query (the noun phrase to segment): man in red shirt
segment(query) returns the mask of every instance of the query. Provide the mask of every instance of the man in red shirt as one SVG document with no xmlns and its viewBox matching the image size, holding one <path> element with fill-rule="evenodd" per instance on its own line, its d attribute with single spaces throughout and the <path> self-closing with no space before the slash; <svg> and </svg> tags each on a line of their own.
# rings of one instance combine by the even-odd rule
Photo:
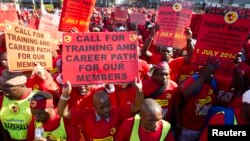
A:
<svg viewBox="0 0 250 141">
<path fill-rule="evenodd" d="M 109 140 L 114 140 L 115 138 L 117 129 L 120 125 L 123 120 L 130 117 L 135 113 L 139 111 L 142 102 L 144 98 L 142 91 L 142 85 L 140 80 L 135 79 L 134 84 L 137 94 L 134 103 L 125 105 L 124 107 L 111 107 L 110 101 L 106 91 L 102 90 L 97 91 L 94 95 L 93 98 L 94 109 L 67 109 L 67 101 L 69 98 L 71 91 L 71 86 L 70 82 L 67 82 L 67 86 L 63 88 L 63 93 L 60 99 L 58 106 L 58 111 L 59 115 L 71 120 L 71 125 L 80 125 L 81 130 L 86 140 L 89 141 L 98 139 Z"/>
<path fill-rule="evenodd" d="M 188 63 L 192 55 L 194 47 L 191 41 L 192 41 L 191 36 L 192 38 L 192 33 L 190 28 L 187 28 L 187 32 L 188 36 L 187 41 L 187 55 L 186 55 L 182 57 L 174 58 L 174 47 L 168 46 L 155 46 L 151 45 L 157 29 L 157 26 L 155 26 L 151 32 L 151 34 L 147 40 L 145 42 L 141 50 L 141 55 L 142 59 L 146 59 L 149 64 L 154 64 L 156 65 L 164 61 L 168 62 L 172 72 L 171 73 L 171 80 L 173 80 L 176 82 L 177 82 L 178 76 L 183 65 Z M 153 47 L 154 50 L 152 50 Z"/>
<path fill-rule="evenodd" d="M 219 71 L 215 73 L 215 78 L 218 83 L 218 92 L 217 101 L 217 105 L 224 106 L 228 106 L 237 100 L 237 98 L 242 96 L 244 80 L 243 75 L 239 68 L 237 67 L 235 67 L 232 73 L 223 73 L 223 71 L 219 72 Z"/>
<path fill-rule="evenodd" d="M 152 98 L 156 100 L 159 103 L 163 110 L 163 119 L 171 123 L 173 110 L 174 107 L 176 107 L 178 106 L 173 104 L 176 104 L 181 101 L 179 100 L 178 99 L 178 95 L 176 95 L 178 86 L 174 81 L 170 80 L 170 68 L 167 62 L 162 62 L 154 68 L 153 74 L 151 78 L 148 79 L 143 81 L 143 92 L 145 97 Z"/>
<path fill-rule="evenodd" d="M 38 91 L 31 99 L 30 105 L 31 111 L 33 115 L 32 121 L 30 123 L 28 128 L 27 141 L 31 141 L 44 139 L 51 140 L 61 140 L 63 139 L 69 141 L 74 141 L 79 140 L 80 136 L 78 129 L 76 126 L 71 126 L 69 120 L 63 118 L 58 115 L 57 116 L 57 112 L 54 108 L 53 100 L 53 96 L 49 93 L 44 91 Z M 44 129 L 43 137 L 39 138 L 35 138 L 35 133 L 36 123 L 38 123 L 39 122 L 43 123 L 42 124 L 42 128 Z"/>
<path fill-rule="evenodd" d="M 162 119 L 162 109 L 160 105 L 152 99 L 148 98 L 147 97 L 142 104 L 140 114 L 135 116 L 134 118 L 131 118 L 124 121 L 120 127 L 117 134 L 117 141 L 127 141 L 131 140 L 134 141 L 138 140 L 147 141 L 174 141 L 174 139 L 171 129 L 170 131 L 171 126 L 170 124 Z"/>
<path fill-rule="evenodd" d="M 183 100 L 182 109 L 180 110 L 181 116 L 180 115 L 181 118 L 180 123 L 177 124 L 179 131 L 178 129 L 176 134 L 180 141 L 191 141 L 196 140 L 199 138 L 201 131 L 205 125 L 206 118 L 209 108 L 215 104 L 217 95 L 216 94 L 216 88 L 214 88 L 212 84 L 214 80 L 212 75 L 218 67 L 220 61 L 216 60 L 212 60 L 212 58 L 210 58 L 206 66 L 207 67 L 201 68 L 200 72 L 187 78 L 179 87 L 181 95 Z"/>
</svg>

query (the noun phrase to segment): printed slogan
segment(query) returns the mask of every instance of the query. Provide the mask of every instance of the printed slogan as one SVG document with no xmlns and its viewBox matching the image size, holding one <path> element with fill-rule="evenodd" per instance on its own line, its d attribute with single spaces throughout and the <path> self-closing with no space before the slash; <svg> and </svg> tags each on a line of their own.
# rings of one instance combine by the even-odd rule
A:
<svg viewBox="0 0 250 141">
<path fill-rule="evenodd" d="M 63 72 L 68 72 L 63 75 L 64 82 L 68 80 L 73 84 L 77 85 L 84 84 L 109 83 L 125 82 L 129 82 L 133 81 L 138 74 L 138 66 L 137 41 L 137 35 L 133 32 L 107 32 L 103 33 L 79 33 L 75 34 L 69 33 L 64 33 L 63 48 L 63 53 L 62 57 L 63 61 Z"/>
<path fill-rule="evenodd" d="M 233 60 L 235 59 L 236 55 L 241 49 L 249 33 L 250 29 L 249 19 L 240 18 L 237 12 L 231 12 L 231 11 L 224 15 L 205 14 L 202 21 L 196 45 L 191 61 L 192 62 L 199 65 L 204 65 L 204 64 L 209 56 L 215 56 L 220 61 L 220 65 L 219 69 L 223 71 L 228 72 L 232 71 L 234 65 Z M 235 14 L 235 18 L 231 20 L 230 14 Z"/>
<path fill-rule="evenodd" d="M 8 22 L 6 22 L 5 33 L 6 31 L 5 39 L 6 37 L 6 42 L 8 61 L 9 70 L 14 70 L 12 71 L 21 70 L 33 70 L 34 67 L 36 63 L 38 63 L 47 69 L 51 69 L 52 67 L 52 55 L 51 50 L 50 35 L 37 30 L 32 29 Z"/>
<path fill-rule="evenodd" d="M 189 2 L 179 2 L 172 1 L 174 2 L 164 2 L 159 8 L 158 21 L 160 26 L 160 30 L 158 31 L 156 35 L 154 44 L 160 46 L 162 45 L 167 46 L 171 46 L 175 48 L 182 48 L 186 47 L 187 36 L 186 35 L 186 28 L 190 25 L 192 14 L 192 4 Z"/>
</svg>

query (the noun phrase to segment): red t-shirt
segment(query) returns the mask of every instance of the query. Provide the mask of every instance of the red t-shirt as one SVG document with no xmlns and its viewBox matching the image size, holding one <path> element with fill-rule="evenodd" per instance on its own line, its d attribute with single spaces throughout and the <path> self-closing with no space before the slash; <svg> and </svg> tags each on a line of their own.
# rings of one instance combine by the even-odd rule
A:
<svg viewBox="0 0 250 141">
<path fill-rule="evenodd" d="M 203 128 L 206 120 L 207 113 L 211 105 L 212 107 L 216 102 L 216 96 L 217 96 L 214 92 L 212 87 L 210 83 L 203 83 L 203 85 L 202 85 L 199 93 L 195 95 L 196 94 L 194 94 L 187 99 L 184 104 L 183 107 L 181 115 L 181 122 L 182 126 L 188 129 L 193 130 L 199 131 L 200 130 Z M 182 86 L 180 87 L 183 87 L 183 91 L 185 91 L 186 87 L 187 87 L 195 81 L 194 78 L 190 77 L 188 77 L 184 82 Z"/>
<path fill-rule="evenodd" d="M 233 80 L 232 76 L 229 76 L 225 77 L 218 74 L 219 75 L 215 75 L 215 78 L 217 82 L 218 90 L 217 100 L 217 104 L 222 106 L 226 106 L 233 100 L 234 96 L 234 91 L 232 86 L 233 86 L 232 82 Z"/>
<path fill-rule="evenodd" d="M 160 53 L 154 52 L 150 58 L 147 62 L 149 63 L 147 64 L 156 64 L 156 65 L 162 62 L 162 55 Z"/>
<path fill-rule="evenodd" d="M 195 72 L 197 72 L 199 68 L 199 66 L 194 64 L 184 64 L 181 69 L 178 77 L 178 82 L 182 82 L 183 81 L 189 76 Z"/>
<path fill-rule="evenodd" d="M 212 116 L 211 117 L 208 123 L 210 125 L 224 125 L 225 117 L 223 113 L 217 113 L 219 114 L 215 114 Z M 198 141 L 208 141 L 208 127 L 205 127 L 205 128 L 202 132 L 200 136 L 200 140 Z"/>
<path fill-rule="evenodd" d="M 178 85 L 173 81 L 172 80 L 168 80 L 168 83 L 166 88 L 163 93 L 159 95 L 156 99 L 156 100 L 161 106 L 163 110 L 163 113 L 164 119 L 170 122 L 172 117 L 173 106 L 175 99 L 174 99 L 176 95 Z M 151 78 L 146 80 L 145 80 L 142 82 L 143 86 L 143 92 L 146 98 L 147 97 L 148 97 L 158 89 L 161 87 Z"/>
<path fill-rule="evenodd" d="M 138 62 L 138 66 L 139 70 L 138 68 L 140 78 L 142 79 L 140 80 L 148 78 L 148 75 L 147 74 L 150 68 L 146 61 L 139 59 Z"/>
<path fill-rule="evenodd" d="M 171 80 L 175 81 L 173 82 L 178 82 L 178 77 L 181 71 L 181 69 L 185 62 L 185 58 L 183 57 L 179 57 L 175 59 L 171 59 L 169 63 L 169 66 L 171 70 L 170 76 Z"/>
<path fill-rule="evenodd" d="M 70 98 L 68 102 L 69 109 L 70 108 L 87 108 L 85 107 L 92 108 L 93 106 L 93 95 L 95 91 L 95 89 L 91 88 L 87 94 L 85 95 L 80 95 L 79 89 L 77 87 L 73 87 L 72 90 L 72 92 L 70 94 Z"/>
<path fill-rule="evenodd" d="M 127 104 L 128 103 L 133 103 L 135 99 L 136 95 L 136 91 L 134 87 L 131 85 L 130 85 L 125 88 L 121 88 L 121 86 L 117 85 L 115 85 L 115 90 L 117 97 L 118 104 L 119 106 L 123 106 Z"/>
<path fill-rule="evenodd" d="M 239 96 L 237 97 L 236 97 L 230 102 L 228 106 L 234 109 L 241 108 L 243 106 L 242 97 L 243 96 Z"/>
<path fill-rule="evenodd" d="M 86 140 L 86 141 L 90 141 L 94 139 L 98 139 L 111 138 L 115 139 L 116 133 L 119 127 L 123 120 L 128 118 L 132 116 L 131 110 L 131 106 L 132 105 L 128 104 L 126 106 L 122 107 L 112 107 L 110 114 L 109 122 L 105 119 L 101 119 L 97 122 L 96 115 L 96 111 L 93 109 L 72 109 L 71 112 L 71 120 L 70 120 L 72 125 L 79 125 L 84 136 Z"/>
<path fill-rule="evenodd" d="M 59 90 L 59 88 L 56 83 L 53 79 L 49 72 L 45 71 L 44 70 L 44 74 L 46 78 L 46 80 L 42 80 L 39 76 L 35 75 L 31 76 L 27 81 L 26 86 L 31 88 L 40 90 L 50 92 L 54 97 L 55 98 L 59 96 L 54 94 L 56 94 L 55 91 Z"/>
<path fill-rule="evenodd" d="M 249 124 L 247 121 L 246 122 L 244 118 L 243 120 L 243 116 L 242 118 L 241 113 L 242 108 L 238 108 L 234 110 L 235 118 L 236 116 L 237 125 L 245 125 Z"/>
<path fill-rule="evenodd" d="M 129 141 L 131 136 L 132 131 L 134 122 L 134 118 L 130 118 L 130 119 L 125 120 L 120 127 L 117 134 L 117 138 L 115 138 L 119 141 Z M 161 136 L 162 130 L 162 121 L 161 123 L 157 130 L 153 132 L 151 132 L 147 131 L 140 126 L 139 127 L 139 137 L 141 141 L 159 141 Z M 165 139 L 165 141 L 174 141 L 174 137 L 171 130 L 170 129 Z"/>
<path fill-rule="evenodd" d="M 93 108 L 93 97 L 94 93 L 98 91 L 99 90 L 104 89 L 104 87 L 94 86 L 92 86 L 89 91 L 88 91 L 86 95 L 81 95 L 79 91 L 79 89 L 78 87 L 74 87 L 73 86 L 72 91 L 70 95 L 70 98 L 68 102 L 69 109 L 70 108 Z M 117 101 L 116 97 L 117 97 L 115 93 L 108 93 L 109 98 L 112 106 L 116 106 Z"/>
<path fill-rule="evenodd" d="M 69 124 L 70 122 L 69 120 L 65 119 L 64 120 L 64 124 L 65 130 L 67 134 L 67 141 L 75 141 L 79 140 L 80 136 L 80 134 L 79 130 L 77 126 L 73 126 Z M 58 115 L 56 115 L 56 116 L 48 121 L 43 125 L 44 131 L 45 131 L 49 132 L 54 130 L 58 128 L 60 124 L 60 119 L 62 118 Z M 28 130 L 27 137 L 27 141 L 34 141 L 35 127 L 35 119 L 33 118 L 29 125 Z"/>
</svg>

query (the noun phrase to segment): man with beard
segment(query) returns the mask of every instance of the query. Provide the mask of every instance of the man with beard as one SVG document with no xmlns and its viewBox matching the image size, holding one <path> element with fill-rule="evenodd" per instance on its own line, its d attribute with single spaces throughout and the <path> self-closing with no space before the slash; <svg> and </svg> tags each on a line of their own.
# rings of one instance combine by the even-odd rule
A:
<svg viewBox="0 0 250 141">
<path fill-rule="evenodd" d="M 163 112 L 163 119 L 171 123 L 172 123 L 171 119 L 172 119 L 174 107 L 176 107 L 178 106 L 173 104 L 177 104 L 179 100 L 178 101 L 177 88 L 178 86 L 174 81 L 170 80 L 170 68 L 167 62 L 163 62 L 159 64 L 154 68 L 154 69 L 152 77 L 148 79 L 143 81 L 143 92 L 145 97 L 152 98 L 156 100 L 162 108 Z"/>
</svg>

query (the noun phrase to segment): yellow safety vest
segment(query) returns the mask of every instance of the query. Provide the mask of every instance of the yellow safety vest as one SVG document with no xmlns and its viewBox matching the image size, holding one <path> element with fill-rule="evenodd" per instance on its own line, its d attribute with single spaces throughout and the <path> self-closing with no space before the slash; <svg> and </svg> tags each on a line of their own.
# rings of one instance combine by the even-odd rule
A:
<svg viewBox="0 0 250 141">
<path fill-rule="evenodd" d="M 140 116 L 137 114 L 136 113 L 134 120 L 134 122 L 132 132 L 130 137 L 130 141 L 140 141 L 139 135 L 138 131 L 139 132 Z M 166 122 L 168 121 L 161 120 L 163 125 L 162 131 L 160 139 L 160 141 L 164 141 L 171 127 L 170 123 Z"/>
<path fill-rule="evenodd" d="M 43 136 L 44 138 L 49 139 L 52 141 L 66 141 L 67 137 L 67 134 L 65 129 L 63 117 L 62 119 L 61 117 L 60 122 L 60 126 L 56 129 L 52 131 L 44 131 Z"/>
<path fill-rule="evenodd" d="M 5 130 L 8 131 L 11 138 L 17 140 L 22 140 L 26 139 L 27 135 L 28 125 L 30 122 L 32 118 L 32 114 L 30 108 L 30 103 L 29 98 L 33 97 L 33 95 L 38 91 L 36 90 L 34 91 L 32 91 L 29 96 L 24 99 L 20 100 L 10 100 L 6 97 L 4 96 L 2 104 L 2 107 L 0 111 L 0 119 Z"/>
</svg>

